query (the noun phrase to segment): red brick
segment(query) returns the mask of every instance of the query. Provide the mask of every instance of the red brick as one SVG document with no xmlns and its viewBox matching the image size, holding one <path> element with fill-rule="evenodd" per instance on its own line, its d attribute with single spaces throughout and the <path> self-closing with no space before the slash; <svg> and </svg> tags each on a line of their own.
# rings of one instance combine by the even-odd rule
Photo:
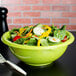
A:
<svg viewBox="0 0 76 76">
<path fill-rule="evenodd" d="M 41 15 L 43 17 L 60 17 L 61 16 L 61 12 L 42 12 Z"/>
<path fill-rule="evenodd" d="M 21 28 L 21 25 L 8 25 L 9 30 L 10 30 L 14 28 Z"/>
<path fill-rule="evenodd" d="M 7 19 L 7 22 L 8 24 L 13 22 L 12 21 L 11 19 Z"/>
<path fill-rule="evenodd" d="M 53 18 L 52 21 L 52 23 L 69 23 L 69 19 L 59 18 Z"/>
<path fill-rule="evenodd" d="M 40 17 L 40 12 L 25 12 L 24 11 L 23 16 L 28 17 Z"/>
<path fill-rule="evenodd" d="M 58 6 L 54 5 L 56 6 L 52 6 L 52 10 L 57 11 L 67 11 L 71 8 L 68 6 Z"/>
<path fill-rule="evenodd" d="M 8 5 L 8 6 L 5 5 L 6 8 L 10 11 L 22 11 L 31 10 L 31 6 L 12 6 Z"/>
<path fill-rule="evenodd" d="M 23 26 L 23 27 L 28 26 L 32 25 L 30 24 L 26 25 L 25 23 Z M 34 26 L 33 24 L 32 26 Z"/>
<path fill-rule="evenodd" d="M 70 21 L 71 23 L 75 23 L 76 25 L 76 18 L 72 18 Z"/>
<path fill-rule="evenodd" d="M 44 11 L 50 10 L 50 6 L 32 6 L 32 10 L 38 10 L 43 11 L 46 10 Z"/>
<path fill-rule="evenodd" d="M 20 18 L 21 19 L 17 18 L 19 19 L 15 19 L 14 18 L 13 23 L 18 24 L 20 24 L 31 23 L 31 20 L 30 19 L 26 19 Z"/>
<path fill-rule="evenodd" d="M 65 4 L 76 4 L 76 0 L 62 0 L 62 3 Z"/>
<path fill-rule="evenodd" d="M 76 30 L 76 25 L 67 25 L 66 28 L 68 30 Z"/>
<path fill-rule="evenodd" d="M 2 4 L 21 4 L 21 0 L 2 0 Z"/>
<path fill-rule="evenodd" d="M 23 4 L 39 4 L 40 2 L 40 0 L 23 0 Z"/>
<path fill-rule="evenodd" d="M 42 0 L 43 4 L 60 4 L 62 2 L 59 0 Z"/>
<path fill-rule="evenodd" d="M 64 17 L 76 17 L 76 12 L 63 12 L 62 15 Z"/>
<path fill-rule="evenodd" d="M 50 19 L 48 18 L 34 18 L 33 21 L 33 23 L 50 23 Z"/>
<path fill-rule="evenodd" d="M 21 16 L 21 12 L 9 12 L 8 15 L 8 17 L 20 17 Z"/>
<path fill-rule="evenodd" d="M 76 6 L 72 6 L 72 11 L 76 11 Z"/>
</svg>

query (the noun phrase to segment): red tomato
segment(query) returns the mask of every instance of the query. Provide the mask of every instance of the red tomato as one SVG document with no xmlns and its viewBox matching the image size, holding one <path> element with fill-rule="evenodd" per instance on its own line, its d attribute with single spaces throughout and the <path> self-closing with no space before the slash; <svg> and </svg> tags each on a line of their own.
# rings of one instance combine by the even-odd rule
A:
<svg viewBox="0 0 76 76">
<path fill-rule="evenodd" d="M 33 38 L 32 35 L 31 38 Z"/>
<path fill-rule="evenodd" d="M 37 37 L 39 36 L 35 35 L 33 36 Z M 31 38 L 33 38 L 32 36 Z"/>
<path fill-rule="evenodd" d="M 36 34 L 35 37 L 38 37 Z"/>
<path fill-rule="evenodd" d="M 13 41 L 17 41 L 16 40 L 21 38 L 21 36 L 15 36 L 13 39 Z"/>
<path fill-rule="evenodd" d="M 67 39 L 67 35 L 66 37 L 65 35 L 64 40 L 62 40 L 60 41 L 65 42 Z"/>
</svg>

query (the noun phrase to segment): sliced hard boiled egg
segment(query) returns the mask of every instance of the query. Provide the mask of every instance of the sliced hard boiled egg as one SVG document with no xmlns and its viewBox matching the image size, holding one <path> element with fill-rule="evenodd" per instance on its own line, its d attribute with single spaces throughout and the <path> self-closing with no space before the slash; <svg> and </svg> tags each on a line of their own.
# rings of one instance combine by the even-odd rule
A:
<svg viewBox="0 0 76 76">
<path fill-rule="evenodd" d="M 48 39 L 50 42 L 60 42 L 60 38 L 59 40 L 58 38 L 49 36 Z"/>
<path fill-rule="evenodd" d="M 34 34 L 39 36 L 43 34 L 42 33 L 45 31 L 40 27 L 35 27 L 33 30 Z"/>
</svg>

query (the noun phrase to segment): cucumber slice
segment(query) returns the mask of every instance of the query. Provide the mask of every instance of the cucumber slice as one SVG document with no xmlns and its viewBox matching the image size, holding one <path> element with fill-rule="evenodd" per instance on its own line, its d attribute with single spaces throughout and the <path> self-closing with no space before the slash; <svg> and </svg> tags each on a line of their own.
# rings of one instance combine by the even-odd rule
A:
<svg viewBox="0 0 76 76">
<path fill-rule="evenodd" d="M 43 34 L 42 33 L 45 31 L 40 27 L 38 26 L 39 27 L 35 27 L 33 30 L 34 34 L 39 36 Z"/>
<path fill-rule="evenodd" d="M 49 36 L 48 39 L 49 42 L 54 42 L 52 43 L 60 42 L 60 38 L 59 40 L 58 38 Z"/>
</svg>

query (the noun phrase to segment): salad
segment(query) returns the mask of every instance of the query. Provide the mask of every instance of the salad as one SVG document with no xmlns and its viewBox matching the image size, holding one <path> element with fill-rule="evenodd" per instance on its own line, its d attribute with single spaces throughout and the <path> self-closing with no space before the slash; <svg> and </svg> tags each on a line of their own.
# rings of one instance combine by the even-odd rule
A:
<svg viewBox="0 0 76 76">
<path fill-rule="evenodd" d="M 9 40 L 14 43 L 23 45 L 36 46 L 51 46 L 55 44 L 58 44 L 66 42 L 70 37 L 66 32 L 66 27 L 64 24 L 61 28 L 57 28 L 56 25 L 55 27 L 53 23 L 52 26 L 44 25 L 43 25 L 39 23 L 40 24 L 38 24 L 34 26 L 27 26 L 20 28 L 15 28 L 10 31 L 10 36 Z"/>
</svg>

